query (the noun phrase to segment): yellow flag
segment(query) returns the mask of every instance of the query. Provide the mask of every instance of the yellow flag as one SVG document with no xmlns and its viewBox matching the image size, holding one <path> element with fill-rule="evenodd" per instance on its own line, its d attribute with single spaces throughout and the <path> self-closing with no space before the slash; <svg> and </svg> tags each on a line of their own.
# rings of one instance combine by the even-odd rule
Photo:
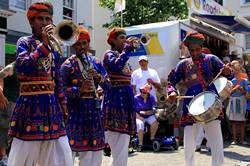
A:
<svg viewBox="0 0 250 166">
<path fill-rule="evenodd" d="M 125 3 L 126 5 L 125 0 L 115 0 L 115 6 L 114 11 L 115 13 L 120 12 L 120 11 L 125 10 Z"/>
</svg>

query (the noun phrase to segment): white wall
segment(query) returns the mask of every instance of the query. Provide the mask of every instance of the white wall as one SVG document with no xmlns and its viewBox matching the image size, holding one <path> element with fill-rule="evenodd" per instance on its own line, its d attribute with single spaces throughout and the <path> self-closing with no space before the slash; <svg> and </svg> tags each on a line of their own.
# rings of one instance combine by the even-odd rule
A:
<svg viewBox="0 0 250 166">
<path fill-rule="evenodd" d="M 103 58 L 103 55 L 106 50 L 110 47 L 107 42 L 107 34 L 109 30 L 105 28 L 102 27 L 104 23 L 110 22 L 110 11 L 109 11 L 106 9 L 99 7 L 99 0 L 93 0 L 94 2 L 93 6 L 94 10 L 93 17 L 94 22 L 93 23 L 93 28 L 92 38 L 93 40 L 92 45 L 93 47 L 96 51 L 96 56 Z"/>
<path fill-rule="evenodd" d="M 91 46 L 95 51 L 96 49 L 96 56 L 102 58 L 102 56 L 106 49 L 110 48 L 109 47 L 106 41 L 107 39 L 107 32 L 109 31 L 101 26 L 110 20 L 110 12 L 106 9 L 99 7 L 99 0 L 78 0 L 74 3 L 76 3 L 76 20 L 77 24 L 80 23 L 84 23 L 83 26 L 84 26 L 89 30 L 91 37 Z"/>
<path fill-rule="evenodd" d="M 8 17 L 7 22 L 8 29 L 11 30 L 26 33 L 31 33 L 31 30 L 30 25 L 27 19 L 26 15 L 26 11 L 23 11 L 19 10 L 21 11 L 16 11 L 16 13 L 12 16 Z M 53 4 L 54 10 L 54 14 L 53 19 L 55 24 L 56 24 L 62 20 L 63 10 L 62 5 L 63 7 L 63 2 L 64 1 L 60 0 L 49 1 Z M 32 0 L 32 2 L 36 2 L 40 0 Z M 29 4 L 28 5 L 29 7 Z"/>
<path fill-rule="evenodd" d="M 31 33 L 31 31 L 29 23 L 26 17 L 26 12 L 24 11 L 18 11 L 12 16 L 8 17 L 7 22 L 7 26 L 9 27 L 6 27 L 10 30 L 21 32 L 27 33 Z"/>
<path fill-rule="evenodd" d="M 93 10 L 92 0 L 76 0 L 75 4 L 76 6 L 76 22 L 79 23 L 84 23 L 85 26 L 92 26 L 93 22 L 92 10 Z"/>
</svg>

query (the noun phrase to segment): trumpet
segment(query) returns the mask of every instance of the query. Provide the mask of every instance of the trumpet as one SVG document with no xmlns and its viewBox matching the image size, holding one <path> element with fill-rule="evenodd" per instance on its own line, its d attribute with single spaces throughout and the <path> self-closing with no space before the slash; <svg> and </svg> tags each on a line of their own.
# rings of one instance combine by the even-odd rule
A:
<svg viewBox="0 0 250 166">
<path fill-rule="evenodd" d="M 150 36 L 149 36 L 145 34 L 146 35 L 143 35 L 139 38 L 135 36 L 130 36 L 127 40 L 127 42 L 132 43 L 133 47 L 136 49 L 140 47 L 140 45 L 144 45 L 145 46 L 149 44 L 150 42 Z"/>
<path fill-rule="evenodd" d="M 52 49 L 56 51 L 60 54 L 62 55 L 61 44 L 63 44 L 67 46 L 72 46 L 77 40 L 79 34 L 77 28 L 78 30 L 78 26 L 71 21 L 69 20 L 64 20 L 58 24 L 55 29 L 54 34 L 48 34 L 49 40 L 49 44 Z"/>
</svg>

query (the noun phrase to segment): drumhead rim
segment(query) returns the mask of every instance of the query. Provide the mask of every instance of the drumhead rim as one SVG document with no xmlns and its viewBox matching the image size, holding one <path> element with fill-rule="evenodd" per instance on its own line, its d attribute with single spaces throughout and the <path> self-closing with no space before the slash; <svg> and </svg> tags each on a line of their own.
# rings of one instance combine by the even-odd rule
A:
<svg viewBox="0 0 250 166">
<path fill-rule="evenodd" d="M 200 96 L 206 93 L 214 94 L 215 98 L 215 100 L 220 98 L 219 97 L 215 92 L 211 91 L 204 91 L 200 93 L 195 96 L 194 97 L 190 102 L 188 106 L 188 111 L 190 114 L 190 108 L 192 103 L 194 103 L 195 99 L 199 98 Z M 193 113 L 192 115 L 194 115 Z"/>
</svg>

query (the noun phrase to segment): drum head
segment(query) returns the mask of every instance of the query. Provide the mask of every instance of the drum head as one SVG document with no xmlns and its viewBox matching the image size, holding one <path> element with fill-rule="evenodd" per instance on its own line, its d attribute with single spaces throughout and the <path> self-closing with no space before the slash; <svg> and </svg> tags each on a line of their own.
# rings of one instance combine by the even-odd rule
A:
<svg viewBox="0 0 250 166">
<path fill-rule="evenodd" d="M 217 79 L 213 82 L 215 86 L 218 93 L 221 93 L 224 88 L 226 87 L 228 79 L 227 81 L 227 78 L 223 77 L 221 77 Z"/>
<path fill-rule="evenodd" d="M 193 115 L 199 115 L 203 113 L 209 109 L 214 103 L 216 99 L 217 95 L 215 93 L 206 91 L 207 92 L 203 92 L 199 94 L 193 98 L 189 105 L 189 113 Z"/>
</svg>

